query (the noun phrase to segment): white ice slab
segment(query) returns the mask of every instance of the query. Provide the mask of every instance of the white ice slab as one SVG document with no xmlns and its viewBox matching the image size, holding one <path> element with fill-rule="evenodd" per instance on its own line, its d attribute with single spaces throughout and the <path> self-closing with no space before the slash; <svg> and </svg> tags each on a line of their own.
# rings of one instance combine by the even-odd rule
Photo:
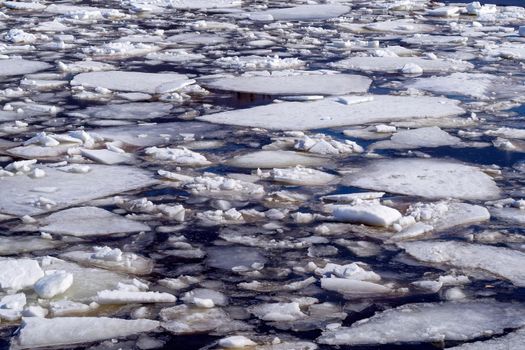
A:
<svg viewBox="0 0 525 350">
<path fill-rule="evenodd" d="M 155 330 L 159 325 L 158 321 L 142 319 L 136 320 L 128 320 L 113 318 L 99 317 L 61 317 L 50 319 L 35 317 L 24 318 L 20 334 L 11 344 L 11 349 L 32 349 L 42 347 L 49 347 L 62 346 L 86 343 L 108 339 L 124 337 L 139 333 L 149 332 Z"/>
<path fill-rule="evenodd" d="M 114 290 L 112 291 L 108 290 L 104 290 L 99 292 L 96 299 L 97 303 L 104 305 L 105 304 L 122 304 L 145 303 L 174 303 L 177 299 L 175 296 L 169 293 L 154 292 L 128 291 Z"/>
<path fill-rule="evenodd" d="M 46 298 L 48 299 L 63 293 L 70 288 L 73 283 L 73 275 L 64 271 L 57 270 L 59 271 L 50 271 L 43 277 L 38 280 L 34 285 L 34 289 L 40 298 Z"/>
<path fill-rule="evenodd" d="M 482 99 L 487 98 L 489 93 L 493 91 L 497 94 L 501 94 L 506 85 L 508 90 L 514 90 L 514 87 L 511 88 L 507 85 L 513 83 L 504 78 L 489 74 L 477 73 L 462 73 L 458 72 L 447 76 L 436 76 L 424 78 L 419 78 L 407 84 L 406 87 L 429 91 L 437 94 L 452 95 L 464 95 Z"/>
<path fill-rule="evenodd" d="M 207 88 L 222 90 L 273 95 L 341 95 L 353 93 L 363 93 L 367 91 L 371 83 L 371 79 L 364 76 L 344 74 L 301 74 L 297 75 L 245 76 L 221 78 L 207 82 L 205 81 L 200 84 Z"/>
<path fill-rule="evenodd" d="M 464 61 L 460 61 L 437 59 L 429 59 L 418 57 L 353 57 L 334 63 L 331 65 L 336 68 L 357 70 L 362 71 L 378 72 L 393 73 L 401 71 L 406 64 L 414 64 L 422 68 L 424 72 L 440 72 L 461 71 L 465 71 L 473 68 L 474 66 L 470 63 Z"/>
<path fill-rule="evenodd" d="M 370 146 L 370 149 L 383 149 L 388 148 L 397 149 L 412 148 L 427 147 L 429 148 L 456 145 L 460 143 L 462 139 L 451 135 L 437 126 L 432 127 L 426 127 L 400 131 L 394 134 L 389 141 L 380 141 L 375 143 Z"/>
<path fill-rule="evenodd" d="M 82 110 L 75 111 L 75 115 L 77 113 L 85 114 L 93 118 L 124 120 L 144 120 L 163 117 L 169 114 L 173 106 L 171 104 L 159 102 L 149 102 L 145 103 L 137 102 L 136 103 L 114 104 L 98 106 L 90 106 Z"/>
<path fill-rule="evenodd" d="M 294 7 L 278 9 L 270 9 L 265 11 L 248 13 L 248 17 L 253 20 L 260 21 L 276 20 L 279 21 L 300 21 L 323 20 L 341 16 L 350 10 L 350 7 L 336 4 L 324 4 L 322 5 L 302 5 Z"/>
<path fill-rule="evenodd" d="M 420 96 L 416 97 L 406 96 L 371 95 L 373 96 L 349 103 L 339 99 L 328 99 L 312 102 L 291 102 L 277 103 L 245 109 L 224 112 L 202 116 L 196 119 L 213 123 L 284 130 L 304 130 L 321 128 L 364 124 L 374 122 L 383 122 L 416 118 L 442 117 L 458 115 L 464 113 L 463 109 L 457 106 L 458 102 L 444 98 Z"/>
<path fill-rule="evenodd" d="M 421 241 L 419 242 L 410 242 L 400 243 L 399 246 L 416 259 L 441 266 L 451 266 L 465 270 L 470 270 L 474 272 L 488 272 L 498 278 L 509 280 L 514 284 L 521 287 L 525 286 L 525 272 L 522 267 L 525 262 L 525 253 L 515 250 L 507 248 L 477 244 L 471 244 L 455 241 Z"/>
<path fill-rule="evenodd" d="M 319 166 L 327 164 L 330 160 L 326 158 L 314 156 L 302 153 L 290 151 L 282 151 L 279 150 L 275 151 L 258 151 L 237 156 L 227 161 L 228 165 L 241 168 L 250 168 L 255 169 L 259 168 L 263 169 L 274 168 L 278 168 L 301 165 L 304 166 Z"/>
<path fill-rule="evenodd" d="M 152 146 L 170 143 L 176 140 L 183 140 L 185 134 L 193 134 L 196 138 L 206 136 L 211 136 L 223 128 L 205 123 L 189 122 L 171 122 L 169 123 L 125 126 L 108 128 L 104 128 L 93 130 L 94 133 L 103 137 L 107 140 L 116 141 L 121 141 L 127 144 L 135 146 L 144 147 Z"/>
<path fill-rule="evenodd" d="M 137 221 L 131 220 L 103 209 L 95 207 L 79 207 L 77 208 L 72 208 L 57 212 L 52 214 L 40 221 L 41 226 L 39 228 L 41 231 L 55 234 L 77 236 L 75 237 L 94 236 L 101 236 L 115 234 L 131 233 L 150 230 L 149 226 Z"/>
<path fill-rule="evenodd" d="M 44 274 L 37 261 L 29 259 L 2 259 L 0 262 L 0 290 L 17 291 L 31 286 L 43 276 Z"/>
<path fill-rule="evenodd" d="M 525 309 L 523 305 L 512 303 L 503 303 L 490 300 L 483 300 L 470 302 L 426 303 L 408 304 L 379 313 L 368 319 L 355 323 L 350 327 L 343 327 L 330 331 L 325 331 L 318 341 L 323 344 L 336 345 L 366 345 L 398 343 L 439 342 L 445 340 L 465 341 L 486 335 L 503 333 L 506 328 L 515 328 L 525 325 Z"/>
<path fill-rule="evenodd" d="M 34 215 L 57 210 L 93 199 L 103 197 L 152 185 L 157 183 L 148 172 L 133 167 L 121 166 L 90 165 L 90 171 L 86 174 L 77 174 L 58 170 L 57 168 L 41 167 L 47 173 L 45 177 L 34 179 L 24 175 L 15 176 L 4 178 L 0 182 L 0 191 L 3 195 L 0 199 L 0 212 L 17 216 Z M 43 196 L 57 203 L 49 208 L 36 205 L 42 194 L 32 190 L 44 187 L 57 187 L 57 192 L 47 193 Z"/>
<path fill-rule="evenodd" d="M 521 329 L 514 332 L 512 332 L 504 336 L 489 340 L 463 344 L 452 348 L 448 348 L 448 350 L 501 350 L 518 349 L 525 344 L 525 329 Z"/>
<path fill-rule="evenodd" d="M 366 203 L 352 205 L 336 205 L 333 209 L 333 214 L 336 220 L 353 223 L 388 227 L 402 217 L 401 213 L 397 210 L 377 203 Z"/>
<path fill-rule="evenodd" d="M 501 192 L 492 178 L 475 167 L 438 159 L 396 159 L 394 160 L 381 160 L 373 162 L 356 173 L 350 175 L 343 181 L 352 186 L 374 190 L 433 198 L 453 198 L 474 200 L 478 199 L 493 199 L 498 197 Z"/>
<path fill-rule="evenodd" d="M 154 93 L 163 93 L 177 90 L 195 82 L 183 74 L 171 73 L 148 73 L 136 72 L 114 71 L 107 71 L 105 72 L 95 72 L 81 73 L 75 76 L 71 82 L 71 86 L 80 86 L 95 88 L 100 87 L 115 91 Z"/>
<path fill-rule="evenodd" d="M 26 60 L 22 59 L 0 59 L 0 76 L 13 76 L 26 74 L 33 73 L 47 69 L 52 67 L 50 64 L 43 62 Z"/>
<path fill-rule="evenodd" d="M 167 2 L 170 7 L 177 9 L 204 9 L 221 8 L 236 7 L 242 4 L 242 0 L 172 0 Z"/>
</svg>

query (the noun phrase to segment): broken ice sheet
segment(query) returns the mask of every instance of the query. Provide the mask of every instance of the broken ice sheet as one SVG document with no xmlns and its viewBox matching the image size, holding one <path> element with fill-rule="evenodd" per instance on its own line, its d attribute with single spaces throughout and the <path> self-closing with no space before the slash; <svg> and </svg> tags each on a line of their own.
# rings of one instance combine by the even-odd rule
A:
<svg viewBox="0 0 525 350">
<path fill-rule="evenodd" d="M 171 73 L 161 74 L 134 72 L 112 71 L 106 71 L 104 72 L 95 72 L 81 73 L 75 76 L 71 82 L 73 86 L 81 86 L 95 88 L 103 88 L 116 91 L 152 93 L 164 93 L 178 90 L 185 86 L 192 84 L 194 81 L 181 74 Z"/>
<path fill-rule="evenodd" d="M 80 207 L 68 209 L 54 213 L 44 218 L 38 222 L 39 230 L 54 234 L 75 236 L 78 237 L 100 236 L 116 234 L 124 234 L 150 230 L 149 226 L 96 207 Z"/>
<path fill-rule="evenodd" d="M 62 171 L 58 168 L 43 167 L 46 173 L 45 177 L 34 179 L 25 175 L 21 175 L 3 178 L 0 184 L 0 190 L 5 196 L 0 197 L 0 212 L 21 216 L 39 214 L 51 211 L 55 211 L 70 205 L 79 204 L 86 201 L 122 192 L 145 187 L 155 184 L 156 182 L 149 173 L 137 168 L 118 166 L 90 165 L 90 172 L 86 174 L 78 174 Z M 42 196 L 32 190 L 39 187 L 58 187 L 54 193 L 47 193 Z M 39 197 L 46 197 L 45 201 Z"/>
<path fill-rule="evenodd" d="M 367 91 L 372 80 L 364 76 L 341 74 L 316 74 L 313 71 L 308 74 L 298 72 L 288 75 L 275 73 L 268 76 L 248 76 L 230 77 L 214 79 L 208 82 L 203 81 L 202 85 L 207 88 L 230 91 L 255 93 L 273 95 L 342 95 L 354 93 L 363 93 Z"/>
<path fill-rule="evenodd" d="M 20 334 L 16 340 L 12 343 L 12 349 L 30 349 L 44 347 L 50 347 L 65 346 L 92 342 L 100 340 L 123 337 L 139 333 L 154 331 L 159 325 L 159 321 L 148 320 L 144 319 L 138 320 L 127 320 L 114 318 L 98 317 L 61 317 L 50 319 L 32 317 L 24 319 Z"/>
<path fill-rule="evenodd" d="M 303 130 L 352 125 L 357 125 L 374 122 L 382 122 L 418 118 L 443 117 L 463 114 L 464 110 L 458 106 L 457 101 L 441 98 L 421 96 L 420 97 L 402 96 L 373 95 L 364 97 L 336 98 L 326 99 L 314 102 L 292 102 L 274 103 L 264 106 L 254 107 L 250 109 L 236 110 L 202 116 L 199 120 L 222 124 L 255 127 L 278 130 Z"/>
<path fill-rule="evenodd" d="M 356 323 L 350 327 L 342 327 L 332 331 L 325 331 L 319 339 L 322 344 L 339 345 L 369 345 L 393 343 L 416 343 L 433 342 L 449 340 L 464 341 L 481 337 L 487 334 L 501 334 L 505 329 L 522 327 L 525 321 L 523 317 L 523 306 L 518 304 L 497 302 L 490 300 L 480 301 L 432 303 L 407 304 L 397 308 L 388 310 Z M 469 318 L 470 322 L 465 322 L 465 317 Z"/>
<path fill-rule="evenodd" d="M 524 7 L 480 4 L 438 4 L 429 0 L 389 1 L 125 0 L 105 3 L 63 1 L 59 3 L 3 1 L 0 10 L 0 149 L 0 265 L 0 316 L 2 323 L 0 347 L 89 347 L 95 349 L 140 348 L 226 349 L 247 344 L 258 350 L 310 350 L 327 347 L 319 333 L 341 336 L 374 348 L 429 346 L 491 348 L 520 341 L 522 324 L 523 207 L 523 77 Z"/>
<path fill-rule="evenodd" d="M 525 286 L 525 275 L 520 267 L 525 259 L 525 253 L 508 248 L 477 244 L 472 244 L 454 241 L 422 241 L 418 242 L 411 242 L 399 243 L 400 247 L 413 257 L 421 261 L 433 264 L 437 266 L 452 266 L 463 270 L 468 273 L 487 273 L 492 277 L 497 279 L 501 278 L 509 281 L 518 286 Z M 488 256 L 492 257 L 489 259 L 485 258 Z"/>
<path fill-rule="evenodd" d="M 500 191 L 493 179 L 478 168 L 444 160 L 406 159 L 398 159 L 396 160 L 384 160 L 374 161 L 355 173 L 348 176 L 343 182 L 354 186 L 368 189 L 413 195 L 436 199 L 440 198 L 479 199 L 492 199 L 500 197 Z"/>
</svg>

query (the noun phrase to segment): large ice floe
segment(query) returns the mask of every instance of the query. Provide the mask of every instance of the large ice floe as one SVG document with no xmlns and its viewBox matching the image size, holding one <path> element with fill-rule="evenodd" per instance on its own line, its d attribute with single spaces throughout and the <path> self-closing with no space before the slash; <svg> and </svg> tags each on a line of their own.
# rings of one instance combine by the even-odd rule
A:
<svg viewBox="0 0 525 350">
<path fill-rule="evenodd" d="M 86 87 L 95 88 L 103 88 L 116 91 L 154 93 L 164 93 L 178 90 L 194 82 L 194 81 L 181 74 L 172 73 L 166 74 L 158 74 L 135 72 L 111 71 L 95 72 L 82 73 L 74 77 L 70 84 Z"/>
<path fill-rule="evenodd" d="M 505 329 L 522 327 L 525 321 L 521 315 L 523 311 L 523 306 L 510 303 L 503 303 L 490 300 L 483 301 L 407 304 L 395 309 L 388 310 L 356 323 L 349 328 L 343 327 L 330 331 L 325 332 L 319 339 L 321 343 L 333 345 L 367 345 L 395 343 L 434 342 L 449 340 L 463 341 L 478 338 L 488 334 L 502 334 Z M 473 321 L 467 323 L 465 317 Z"/>
<path fill-rule="evenodd" d="M 303 130 L 342 126 L 357 125 L 376 122 L 384 122 L 417 118 L 444 117 L 463 114 L 464 110 L 455 101 L 444 98 L 400 96 L 372 95 L 368 96 L 348 96 L 326 99 L 314 102 L 285 102 L 256 107 L 246 110 L 235 110 L 198 117 L 199 120 L 223 124 L 282 130 Z"/>
<path fill-rule="evenodd" d="M 350 185 L 368 189 L 419 196 L 429 198 L 454 198 L 475 200 L 476 199 L 490 199 L 497 198 L 500 193 L 495 181 L 490 176 L 473 166 L 442 160 L 412 159 L 398 159 L 396 160 L 382 160 L 373 162 L 369 165 L 348 176 L 345 180 Z"/>
<path fill-rule="evenodd" d="M 525 253 L 508 248 L 474 244 L 463 243 L 461 242 L 423 241 L 421 242 L 411 242 L 401 243 L 400 247 L 404 249 L 408 254 L 419 260 L 430 263 L 442 264 L 459 268 L 468 271 L 491 274 L 505 279 L 519 286 L 525 285 L 525 276 L 518 266 L 525 258 Z M 491 259 L 486 259 L 485 256 L 491 256 Z"/>
<path fill-rule="evenodd" d="M 421 0 L 288 0 L 171 0 L 59 1 L 0 1 L 0 349 L 177 349 L 190 350 L 465 349 L 524 349 L 525 225 L 525 8 L 522 0 L 460 2 Z"/>
<path fill-rule="evenodd" d="M 117 166 L 91 165 L 86 168 L 87 173 L 70 171 L 71 167 L 41 167 L 46 176 L 34 178 L 24 174 L 16 175 L 3 178 L 0 184 L 0 189 L 4 195 L 0 201 L 0 212 L 7 214 L 22 216 L 27 215 L 33 215 L 56 210 L 69 206 L 81 203 L 86 201 L 148 186 L 156 182 L 150 174 L 141 170 L 131 167 Z"/>
<path fill-rule="evenodd" d="M 306 74 L 280 75 L 275 73 L 272 75 L 264 76 L 252 76 L 230 77 L 216 79 L 209 82 L 204 82 L 203 86 L 207 88 L 230 91 L 274 95 L 342 95 L 354 93 L 363 93 L 367 91 L 371 81 L 369 78 L 357 75 L 339 74 Z"/>
</svg>

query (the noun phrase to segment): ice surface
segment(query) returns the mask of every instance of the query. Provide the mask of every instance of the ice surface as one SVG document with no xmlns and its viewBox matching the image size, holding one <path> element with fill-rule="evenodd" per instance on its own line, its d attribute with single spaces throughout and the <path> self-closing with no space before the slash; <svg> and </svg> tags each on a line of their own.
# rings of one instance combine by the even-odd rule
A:
<svg viewBox="0 0 525 350">
<path fill-rule="evenodd" d="M 94 133 L 108 140 L 115 141 L 120 141 L 130 145 L 142 147 L 162 145 L 174 140 L 179 140 L 183 139 L 185 134 L 191 134 L 195 137 L 212 136 L 216 133 L 224 134 L 220 127 L 204 123 L 192 122 L 169 122 L 171 123 L 152 124 L 136 126 L 136 125 L 107 128 L 95 129 Z"/>
<path fill-rule="evenodd" d="M 158 328 L 160 322 L 156 321 L 143 319 L 137 320 L 127 320 L 114 318 L 100 317 L 63 317 L 48 319 L 35 317 L 23 318 L 23 323 L 20 334 L 11 345 L 11 349 L 31 349 L 43 347 L 65 346 L 92 342 L 107 339 L 125 337 L 139 333 L 150 332 Z"/>
<path fill-rule="evenodd" d="M 51 65 L 47 63 L 38 61 L 33 61 L 21 59 L 0 59 L 0 76 L 13 76 L 26 74 L 33 73 L 51 68 Z"/>
<path fill-rule="evenodd" d="M 471 343 L 467 343 L 459 346 L 449 348 L 447 349 L 454 350 L 499 350 L 518 349 L 525 344 L 525 331 L 521 329 L 510 333 L 504 336 L 489 340 L 485 341 L 480 341 Z"/>
<path fill-rule="evenodd" d="M 76 262 L 83 265 L 96 267 L 106 269 L 113 271 L 121 272 L 139 275 L 146 275 L 152 272 L 153 266 L 152 261 L 146 258 L 136 254 L 127 252 L 122 252 L 119 248 L 112 249 L 106 246 L 107 247 L 95 247 L 93 251 L 72 251 L 61 254 L 60 257 L 64 259 Z"/>
<path fill-rule="evenodd" d="M 292 185 L 309 185 L 318 186 L 336 182 L 338 178 L 337 176 L 311 168 L 305 168 L 301 166 L 297 166 L 292 168 L 275 168 L 269 172 L 269 178 L 274 181 Z"/>
<path fill-rule="evenodd" d="M 450 134 L 438 127 L 423 127 L 423 128 L 404 130 L 394 133 L 389 141 L 380 141 L 371 145 L 369 149 L 374 149 L 391 148 L 395 149 L 412 148 L 427 147 L 425 148 L 448 146 L 456 145 L 460 143 L 461 139 Z"/>
<path fill-rule="evenodd" d="M 149 231 L 149 226 L 96 207 L 80 207 L 76 208 L 72 208 L 57 212 L 52 214 L 40 221 L 40 230 L 46 232 L 63 235 L 69 235 L 78 237 L 91 236 L 101 236 L 115 234 L 130 233 L 144 231 Z"/>
<path fill-rule="evenodd" d="M 416 259 L 441 266 L 451 266 L 468 271 L 488 272 L 496 278 L 501 278 L 509 281 L 518 286 L 525 286 L 525 275 L 521 267 L 525 259 L 525 253 L 507 248 L 477 244 L 472 244 L 453 241 L 422 241 L 420 242 L 410 242 L 400 243 L 399 246 Z"/>
<path fill-rule="evenodd" d="M 414 64 L 422 68 L 423 72 L 439 72 L 462 71 L 466 71 L 473 68 L 473 64 L 463 61 L 458 61 L 438 59 L 430 59 L 418 57 L 353 57 L 332 64 L 333 67 L 338 68 L 358 70 L 362 71 L 381 72 L 388 72 L 392 73 L 401 71 L 406 64 Z"/>
<path fill-rule="evenodd" d="M 371 163 L 355 173 L 342 180 L 352 186 L 374 190 L 420 196 L 428 198 L 453 198 L 474 200 L 479 199 L 491 199 L 499 197 L 500 192 L 495 182 L 491 177 L 475 167 L 438 159 L 400 159 L 396 160 L 379 160 Z"/>
<path fill-rule="evenodd" d="M 228 165 L 241 168 L 250 168 L 254 169 L 259 168 L 265 169 L 300 165 L 305 166 L 319 166 L 327 163 L 329 160 L 323 158 L 297 152 L 289 151 L 256 151 L 258 152 L 249 153 L 237 156 L 227 161 Z"/>
<path fill-rule="evenodd" d="M 102 305 L 107 304 L 121 304 L 144 303 L 171 303 L 175 302 L 177 298 L 173 295 L 168 293 L 154 292 L 128 291 L 115 290 L 115 291 L 104 290 L 99 292 L 96 299 L 98 303 Z"/>
<path fill-rule="evenodd" d="M 163 117 L 169 114 L 172 107 L 169 103 L 155 102 L 144 103 L 138 102 L 136 103 L 114 104 L 99 106 L 91 106 L 75 113 L 80 113 L 85 114 L 92 118 L 112 119 L 121 120 L 119 119 L 128 120 L 143 120 Z"/>
<path fill-rule="evenodd" d="M 244 92 L 273 95 L 342 95 L 354 93 L 363 93 L 367 91 L 371 81 L 369 78 L 359 75 L 339 74 L 305 74 L 283 75 L 274 74 L 267 76 L 245 76 L 221 78 L 207 82 L 202 82 L 203 87 L 229 91 Z"/>
<path fill-rule="evenodd" d="M 374 122 L 380 122 L 417 118 L 442 117 L 458 115 L 464 113 L 463 109 L 457 106 L 457 102 L 445 98 L 373 95 L 371 99 L 367 99 L 360 102 L 350 104 L 342 103 L 335 99 L 329 99 L 313 102 L 292 102 L 274 103 L 266 106 L 254 107 L 250 109 L 236 110 L 203 116 L 197 119 L 214 123 L 242 126 L 257 127 L 282 130 L 304 130 L 328 127 L 355 125 Z"/>
<path fill-rule="evenodd" d="M 174 0 L 172 1 L 166 1 L 169 5 L 171 7 L 179 9 L 200 9 L 219 8 L 223 8 L 240 6 L 243 2 L 240 0 Z"/>
<path fill-rule="evenodd" d="M 387 227 L 402 217 L 401 213 L 395 209 L 375 203 L 362 203 L 364 204 L 348 205 L 337 205 L 333 207 L 333 215 L 336 220 L 346 222 L 368 224 L 366 225 L 383 226 Z"/>
<path fill-rule="evenodd" d="M 300 21 L 320 20 L 332 18 L 340 16 L 346 13 L 351 9 L 347 6 L 334 4 L 324 4 L 322 5 L 304 5 L 288 8 L 274 9 L 258 12 L 249 13 L 248 17 L 253 20 L 266 21 L 270 20 L 283 21 Z"/>
<path fill-rule="evenodd" d="M 44 274 L 37 261 L 29 259 L 0 259 L 0 289 L 4 291 L 15 291 L 13 292 L 33 286 L 38 280 L 44 276 Z"/>
<path fill-rule="evenodd" d="M 407 84 L 407 87 L 428 91 L 438 94 L 451 95 L 463 95 L 481 99 L 487 99 L 492 93 L 497 94 L 503 94 L 506 89 L 505 85 L 512 84 L 511 80 L 489 74 L 477 73 L 454 73 L 448 76 L 435 76 L 427 78 L 419 78 L 412 82 Z M 510 95 L 511 91 L 506 94 Z"/>
<path fill-rule="evenodd" d="M 158 73 L 127 72 L 121 71 L 106 71 L 104 72 L 95 72 L 81 73 L 75 76 L 71 82 L 71 85 L 76 86 L 80 85 L 85 87 L 98 88 L 103 88 L 116 91 L 135 92 L 141 92 L 154 94 L 175 91 L 195 82 L 183 74 L 171 73 L 166 73 L 162 74 Z"/>
<path fill-rule="evenodd" d="M 90 165 L 90 172 L 86 174 L 78 174 L 62 171 L 58 168 L 41 167 L 45 170 L 47 176 L 37 179 L 33 179 L 25 175 L 15 176 L 3 179 L 0 183 L 0 191 L 5 195 L 0 198 L 0 212 L 21 216 L 26 215 L 33 215 L 61 209 L 68 206 L 82 203 L 89 200 L 107 196 L 118 193 L 148 186 L 156 183 L 149 173 L 136 168 L 120 166 Z M 39 187 L 56 187 L 57 191 L 45 194 L 46 197 L 56 204 L 48 207 L 37 205 L 40 195 L 32 190 Z"/>
<path fill-rule="evenodd" d="M 73 283 L 73 275 L 64 271 L 57 270 L 59 271 L 48 271 L 45 276 L 41 278 L 35 283 L 34 288 L 39 297 L 48 299 L 63 293 L 70 288 Z"/>
<path fill-rule="evenodd" d="M 433 303 L 408 304 L 379 313 L 372 317 L 355 323 L 350 327 L 342 327 L 332 331 L 325 331 L 318 340 L 323 344 L 336 345 L 369 345 L 395 343 L 410 343 L 433 342 L 448 340 L 464 341 L 477 338 L 489 334 L 502 334 L 504 329 L 522 327 L 525 322 L 522 306 L 514 303 L 505 303 L 488 300 L 482 301 Z"/>
</svg>

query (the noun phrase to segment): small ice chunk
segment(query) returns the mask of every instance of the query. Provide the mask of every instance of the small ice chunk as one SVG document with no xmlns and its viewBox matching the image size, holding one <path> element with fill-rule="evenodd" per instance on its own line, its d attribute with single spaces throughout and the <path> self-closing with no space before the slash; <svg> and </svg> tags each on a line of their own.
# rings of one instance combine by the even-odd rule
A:
<svg viewBox="0 0 525 350">
<path fill-rule="evenodd" d="M 144 303 L 172 303 L 176 302 L 177 298 L 173 295 L 169 293 L 153 292 L 130 291 L 118 290 L 104 290 L 97 293 L 96 302 L 101 305 L 108 304 L 121 304 Z"/>
<path fill-rule="evenodd" d="M 260 319 L 266 321 L 273 321 L 280 322 L 293 321 L 309 317 L 301 311 L 299 303 L 295 302 L 289 303 L 274 303 L 262 304 L 249 308 L 250 312 Z"/>
<path fill-rule="evenodd" d="M 404 74 L 422 74 L 423 72 L 423 68 L 422 68 L 418 65 L 414 63 L 407 63 L 401 68 L 401 72 Z"/>
<path fill-rule="evenodd" d="M 219 340 L 218 345 L 223 348 L 230 349 L 238 349 L 247 347 L 251 347 L 257 345 L 257 344 L 248 338 L 244 336 L 231 336 Z"/>
<path fill-rule="evenodd" d="M 351 205 L 338 205 L 334 206 L 333 211 L 334 218 L 339 221 L 355 223 L 360 223 L 368 225 L 388 227 L 401 218 L 402 214 L 398 210 L 376 203 L 367 203 L 365 202 L 361 204 Z"/>
<path fill-rule="evenodd" d="M 46 271 L 46 275 L 38 280 L 35 284 L 34 287 L 35 292 L 42 298 L 50 299 L 57 295 L 64 293 L 68 289 L 70 288 L 73 283 L 73 274 L 63 271 Z"/>
</svg>

